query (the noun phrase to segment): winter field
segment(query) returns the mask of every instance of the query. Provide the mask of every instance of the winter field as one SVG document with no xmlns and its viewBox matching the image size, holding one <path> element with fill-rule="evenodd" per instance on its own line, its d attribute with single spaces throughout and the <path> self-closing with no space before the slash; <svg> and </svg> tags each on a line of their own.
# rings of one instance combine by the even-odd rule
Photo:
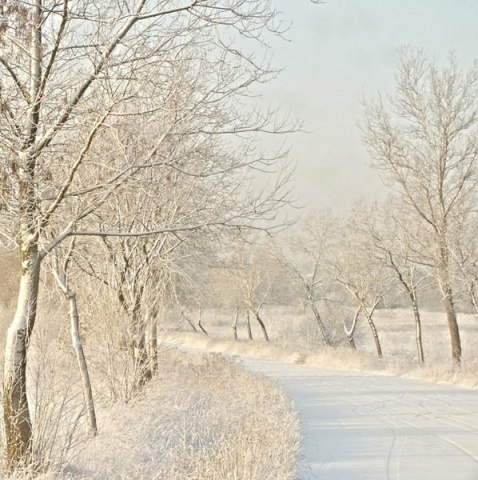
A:
<svg viewBox="0 0 478 480">
<path fill-rule="evenodd" d="M 281 307 L 272 307 L 264 310 L 263 318 L 272 341 L 264 342 L 258 325 L 251 318 L 251 327 L 255 342 L 248 341 L 245 317 L 238 320 L 238 341 L 233 340 L 232 324 L 236 312 L 225 310 L 204 311 L 202 315 L 202 324 L 208 335 L 199 332 L 191 333 L 189 325 L 183 321 L 178 323 L 172 337 L 184 344 L 197 347 L 205 347 L 221 352 L 265 358 L 270 358 L 321 367 L 347 370 L 384 372 L 437 382 L 445 382 L 477 387 L 478 381 L 478 318 L 471 314 L 459 314 L 463 348 L 463 363 L 458 369 L 451 360 L 448 330 L 445 313 L 422 310 L 423 345 L 426 363 L 421 368 L 417 361 L 413 315 L 408 309 L 378 309 L 374 316 L 383 351 L 383 360 L 376 357 L 372 336 L 365 319 L 360 319 L 355 337 L 357 350 L 350 349 L 343 333 L 341 319 L 350 321 L 351 311 L 346 311 L 327 326 L 339 345 L 335 348 L 326 348 L 312 314 L 297 308 Z"/>
<path fill-rule="evenodd" d="M 469 7 L 423 5 L 377 12 L 377 2 L 351 2 L 255 0 L 97 1 L 5 0 L 0 2 L 0 361 L 2 373 L 0 419 L 0 479 L 87 480 L 352 480 L 477 479 L 478 291 L 478 61 L 473 61 L 476 30 Z M 288 67 L 285 84 L 275 83 Z"/>
<path fill-rule="evenodd" d="M 325 347 L 312 314 L 298 307 L 265 307 L 262 314 L 271 342 L 264 342 L 261 329 L 251 317 L 252 342 L 248 338 L 245 314 L 238 315 L 236 341 L 233 336 L 234 309 L 213 309 L 179 314 L 171 309 L 159 324 L 159 374 L 141 393 L 134 392 L 129 362 L 116 336 L 121 334 L 121 321 L 109 312 L 95 312 L 100 324 L 86 324 L 85 348 L 91 371 L 100 433 L 93 439 L 86 436 L 79 380 L 70 343 L 66 310 L 52 297 L 42 307 L 30 353 L 29 382 L 36 429 L 35 452 L 51 468 L 40 477 L 46 480 L 83 479 L 254 480 L 320 479 L 381 480 L 439 479 L 429 461 L 418 476 L 412 476 L 413 465 L 420 463 L 416 454 L 409 455 L 410 449 L 426 458 L 428 445 L 443 458 L 457 459 L 456 450 L 465 450 L 466 464 L 473 469 L 478 454 L 470 435 L 476 427 L 474 390 L 464 390 L 468 400 L 459 413 L 461 420 L 452 418 L 454 403 L 461 401 L 454 390 L 443 400 L 435 383 L 415 383 L 401 377 L 476 387 L 478 383 L 478 352 L 473 343 L 478 333 L 478 321 L 472 314 L 459 315 L 464 353 L 461 368 L 451 363 L 446 318 L 441 312 L 422 311 L 425 367 L 419 367 L 416 359 L 413 317 L 407 309 L 378 309 L 375 318 L 385 358 L 376 358 L 368 325 L 361 317 L 355 335 L 357 350 L 352 351 L 343 337 L 341 320 L 349 321 L 350 311 L 340 310 L 326 323 L 339 347 Z M 466 431 L 456 433 L 461 439 L 442 442 L 434 430 L 449 424 L 468 424 Z M 251 358 L 235 361 L 213 354 L 189 356 L 177 350 L 182 345 Z M 13 312 L 12 303 L 4 301 L 0 310 L 2 337 Z M 243 369 L 238 363 L 281 384 L 282 388 Z M 290 400 L 302 419 L 302 447 L 299 454 L 300 426 Z M 425 418 L 426 424 L 414 421 L 417 416 Z M 354 404 L 365 401 L 363 408 Z"/>
</svg>

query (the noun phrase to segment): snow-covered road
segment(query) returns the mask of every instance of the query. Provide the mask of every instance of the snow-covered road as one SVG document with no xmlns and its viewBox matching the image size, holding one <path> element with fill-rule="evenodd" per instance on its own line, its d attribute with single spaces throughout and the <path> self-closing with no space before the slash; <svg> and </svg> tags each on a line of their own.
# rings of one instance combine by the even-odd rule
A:
<svg viewBox="0 0 478 480">
<path fill-rule="evenodd" d="M 245 358 L 241 361 L 248 369 L 265 375 L 282 385 L 294 402 L 303 424 L 303 438 L 300 480 L 478 480 L 478 390 L 426 383 L 388 376 L 317 369 L 301 365 L 292 365 L 279 362 Z"/>
</svg>

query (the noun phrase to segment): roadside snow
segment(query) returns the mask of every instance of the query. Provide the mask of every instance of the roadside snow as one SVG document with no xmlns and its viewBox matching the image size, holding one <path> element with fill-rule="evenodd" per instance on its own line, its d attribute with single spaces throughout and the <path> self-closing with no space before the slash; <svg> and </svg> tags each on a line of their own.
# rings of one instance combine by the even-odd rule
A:
<svg viewBox="0 0 478 480">
<path fill-rule="evenodd" d="M 98 437 L 88 439 L 71 450 L 66 465 L 60 464 L 37 479 L 50 480 L 242 480 L 290 480 L 294 479 L 297 454 L 300 437 L 297 416 L 283 390 L 267 379 L 251 374 L 225 358 L 217 355 L 186 355 L 182 352 L 165 348 L 160 353 L 160 369 L 157 376 L 128 404 L 105 405 L 97 410 L 99 429 Z"/>
<path fill-rule="evenodd" d="M 299 479 L 304 480 L 478 480 L 478 391 L 454 386 L 437 385 L 390 376 L 327 370 L 269 360 L 242 358 L 242 364 L 252 371 L 263 374 L 281 384 L 294 403 L 302 421 L 303 436 Z"/>
</svg>

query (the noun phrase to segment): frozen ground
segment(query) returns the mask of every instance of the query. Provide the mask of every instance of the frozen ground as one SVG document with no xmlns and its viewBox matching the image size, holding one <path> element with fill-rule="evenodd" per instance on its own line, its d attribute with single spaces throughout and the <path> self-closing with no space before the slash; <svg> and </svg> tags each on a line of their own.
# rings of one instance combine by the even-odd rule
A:
<svg viewBox="0 0 478 480">
<path fill-rule="evenodd" d="M 311 367 L 266 360 L 245 358 L 241 361 L 251 370 L 266 375 L 284 386 L 287 393 L 294 401 L 303 423 L 303 438 L 300 471 L 300 480 L 476 480 L 478 476 L 478 390 L 432 384 L 390 376 L 318 369 Z"/>
</svg>

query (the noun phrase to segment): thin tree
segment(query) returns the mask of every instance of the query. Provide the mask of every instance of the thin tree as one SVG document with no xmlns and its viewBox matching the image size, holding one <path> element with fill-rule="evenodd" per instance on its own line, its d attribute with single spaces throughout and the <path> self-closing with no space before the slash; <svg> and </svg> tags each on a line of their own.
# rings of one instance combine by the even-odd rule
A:
<svg viewBox="0 0 478 480">
<path fill-rule="evenodd" d="M 362 305 L 360 304 L 356 307 L 352 321 L 349 328 L 344 320 L 343 324 L 344 332 L 348 340 L 350 347 L 352 350 L 356 350 L 355 338 L 354 337 L 360 313 L 362 309 Z"/>
<path fill-rule="evenodd" d="M 351 329 L 344 328 L 348 338 L 351 343 L 360 312 L 365 316 L 373 339 L 378 358 L 382 358 L 383 354 L 378 330 L 373 317 L 377 308 L 383 301 L 391 286 L 390 276 L 385 273 L 384 267 L 372 254 L 368 237 L 364 235 L 359 227 L 360 221 L 353 213 L 340 227 L 343 236 L 334 244 L 328 265 L 329 276 L 348 293 L 356 311 Z"/>
<path fill-rule="evenodd" d="M 478 144 L 477 140 L 478 124 L 478 64 L 465 73 L 460 69 L 453 54 L 444 64 L 428 58 L 421 50 L 405 49 L 398 66 L 395 92 L 391 95 L 366 104 L 362 127 L 364 142 L 368 147 L 376 167 L 382 171 L 385 178 L 398 192 L 402 202 L 414 210 L 421 221 L 421 230 L 432 238 L 430 255 L 434 260 L 438 281 L 443 297 L 450 335 L 452 357 L 456 363 L 461 361 L 462 351 L 455 301 L 453 282 L 454 268 L 452 254 L 453 244 L 461 234 L 460 229 L 464 219 L 469 213 L 476 192 L 477 182 Z"/>
<path fill-rule="evenodd" d="M 270 340 L 266 325 L 262 316 L 262 310 L 269 298 L 271 288 L 270 279 L 270 274 L 268 274 L 266 266 L 262 260 L 265 258 L 256 252 L 250 253 L 250 245 L 241 245 L 237 251 L 232 265 L 228 265 L 229 274 L 241 293 L 243 306 L 247 311 L 247 321 L 249 338 L 253 337 L 250 328 L 250 315 L 255 319 L 261 330 L 264 340 L 268 342 Z"/>
<path fill-rule="evenodd" d="M 325 298 L 328 287 L 328 276 L 326 265 L 328 253 L 337 233 L 336 228 L 336 219 L 328 213 L 313 214 L 305 219 L 300 228 L 299 232 L 289 236 L 276 245 L 275 255 L 279 262 L 286 267 L 293 282 L 297 282 L 300 286 L 304 295 L 306 304 L 312 312 L 322 338 L 327 346 L 332 346 L 330 335 L 320 312 L 319 302 Z"/>
<path fill-rule="evenodd" d="M 413 314 L 415 326 L 415 339 L 418 363 L 422 366 L 425 362 L 425 356 L 423 346 L 422 327 L 419 303 L 419 292 L 429 287 L 430 279 L 430 270 L 425 263 L 426 259 L 420 254 L 420 250 L 414 239 L 414 232 L 416 232 L 416 225 L 413 221 L 413 211 L 407 216 L 396 202 L 389 200 L 381 209 L 367 212 L 363 212 L 363 224 L 371 238 L 371 245 L 379 261 L 383 263 L 393 274 L 397 280 L 399 286 L 408 296 Z"/>
<path fill-rule="evenodd" d="M 71 288 L 68 271 L 72 261 L 72 257 L 74 249 L 74 238 L 70 243 L 69 247 L 61 264 L 57 255 L 55 256 L 54 263 L 55 264 L 52 270 L 55 279 L 60 289 L 64 295 L 69 305 L 70 329 L 72 343 L 75 353 L 79 369 L 82 387 L 88 431 L 91 436 L 96 436 L 98 431 L 95 407 L 90 377 L 87 363 L 80 334 L 80 320 L 77 303 L 76 291 Z"/>
</svg>

